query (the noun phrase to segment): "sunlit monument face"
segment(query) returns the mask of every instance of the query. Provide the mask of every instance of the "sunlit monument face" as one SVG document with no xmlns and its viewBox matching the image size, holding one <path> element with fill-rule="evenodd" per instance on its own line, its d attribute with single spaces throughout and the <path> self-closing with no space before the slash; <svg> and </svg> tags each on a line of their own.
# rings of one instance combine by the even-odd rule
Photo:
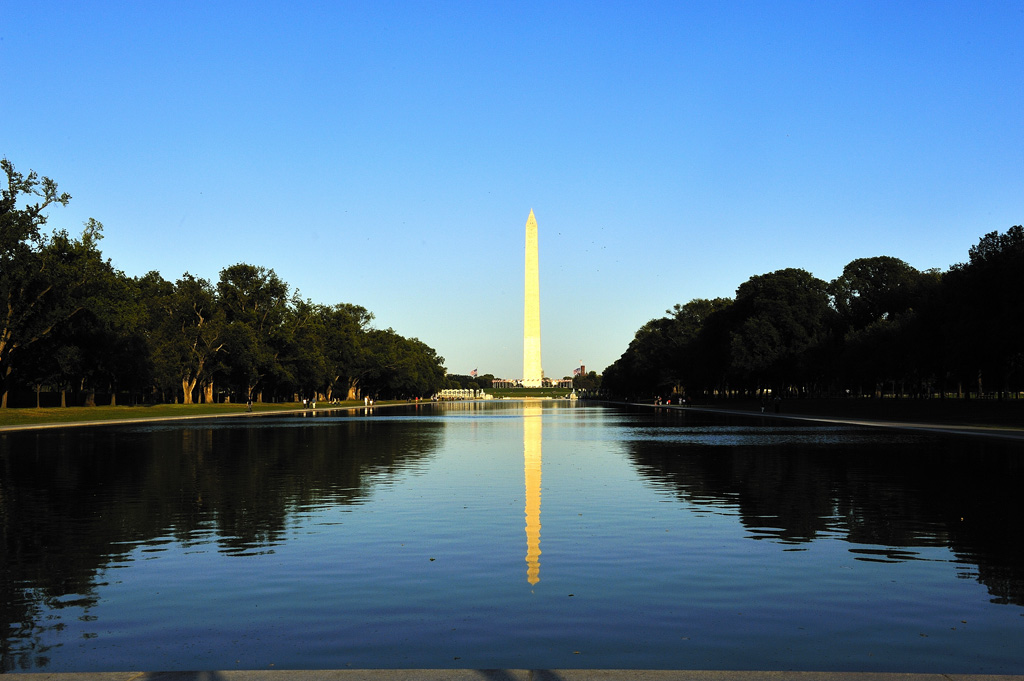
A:
<svg viewBox="0 0 1024 681">
<path fill-rule="evenodd" d="M 524 334 L 524 359 L 522 383 L 524 387 L 541 387 L 543 375 L 541 361 L 539 293 L 538 236 L 537 223 L 531 208 L 526 225 L 525 256 Z"/>
</svg>

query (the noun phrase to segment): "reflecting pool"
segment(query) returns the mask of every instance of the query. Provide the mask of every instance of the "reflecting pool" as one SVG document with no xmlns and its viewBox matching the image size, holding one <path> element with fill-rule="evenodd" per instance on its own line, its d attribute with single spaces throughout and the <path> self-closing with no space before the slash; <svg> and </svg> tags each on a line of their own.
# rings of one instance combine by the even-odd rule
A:
<svg viewBox="0 0 1024 681">
<path fill-rule="evenodd" d="M 634 410 L 557 401 L 497 401 L 150 424 L 0 434 L 0 670 L 55 671 L 383 667 L 786 669 L 1024 674 L 1024 547 L 1018 491 L 1024 471 L 1024 447 L 1013 442 L 675 411 Z"/>
</svg>

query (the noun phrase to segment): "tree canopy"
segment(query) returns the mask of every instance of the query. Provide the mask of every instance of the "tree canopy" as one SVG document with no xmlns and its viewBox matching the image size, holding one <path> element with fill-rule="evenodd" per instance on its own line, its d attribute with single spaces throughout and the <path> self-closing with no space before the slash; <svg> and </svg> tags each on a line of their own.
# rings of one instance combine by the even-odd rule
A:
<svg viewBox="0 0 1024 681">
<path fill-rule="evenodd" d="M 216 283 L 187 272 L 172 283 L 156 271 L 134 278 L 114 269 L 98 250 L 103 226 L 90 218 L 77 238 L 60 229 L 46 233 L 47 208 L 68 203 L 71 195 L 59 192 L 55 182 L 34 172 L 23 175 L 5 158 L 1 163 L 7 180 L 0 202 L 0 294 L 6 303 L 0 316 L 0 406 L 6 406 L 10 390 L 35 391 L 38 406 L 40 389 L 61 393 L 62 405 L 69 391 L 77 404 L 93 404 L 99 392 L 115 399 L 180 402 L 237 400 L 354 399 L 366 394 L 381 398 L 427 396 L 447 385 L 442 357 L 420 340 L 370 326 L 374 315 L 355 303 L 324 305 L 304 299 L 270 268 L 240 262 L 223 268 Z"/>
<path fill-rule="evenodd" d="M 113 286 L 112 279 L 120 275 L 101 256 L 98 243 L 102 236 L 102 224 L 90 218 L 79 237 L 71 237 L 64 229 L 48 233 L 42 231 L 48 216 L 43 212 L 52 204 L 66 205 L 72 198 L 66 193 L 58 193 L 57 183 L 47 177 L 40 178 L 34 171 L 24 176 L 5 158 L 0 163 L 5 174 L 7 186 L 0 195 L 0 297 L 4 302 L 0 316 L 0 407 L 5 407 L 19 361 L 36 345 L 53 337 L 55 330 L 68 323 L 79 313 L 90 309 L 99 315 L 105 289 Z M 37 367 L 24 366 L 25 373 L 42 377 Z"/>
<path fill-rule="evenodd" d="M 790 268 L 752 277 L 737 288 L 735 299 L 692 300 L 643 325 L 621 357 L 604 371 L 603 389 L 623 395 L 681 393 L 690 395 L 823 394 L 1003 394 L 1024 389 L 1024 291 L 1018 281 L 1024 266 L 1024 227 L 1013 226 L 1006 233 L 990 232 L 968 251 L 968 262 L 955 265 L 947 272 L 920 271 L 889 255 L 851 261 L 834 281 L 825 283 L 803 270 Z"/>
</svg>

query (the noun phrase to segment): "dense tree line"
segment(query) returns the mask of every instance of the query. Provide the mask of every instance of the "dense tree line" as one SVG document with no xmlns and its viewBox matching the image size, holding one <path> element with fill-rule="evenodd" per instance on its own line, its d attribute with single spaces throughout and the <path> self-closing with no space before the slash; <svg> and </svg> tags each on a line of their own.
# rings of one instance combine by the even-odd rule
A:
<svg viewBox="0 0 1024 681">
<path fill-rule="evenodd" d="M 1024 227 L 1012 226 L 1006 233 L 990 232 L 969 250 L 967 262 L 954 265 L 947 272 L 918 270 L 896 258 L 885 256 L 853 260 L 831 283 L 818 279 L 805 270 L 790 268 L 752 277 L 738 287 L 734 298 L 695 299 L 640 327 L 625 353 L 603 373 L 603 389 L 622 396 L 684 394 L 694 397 L 705 395 L 798 395 L 821 396 L 854 395 L 1006 395 L 1024 390 L 1024 288 L 1019 284 L 1024 267 Z"/>
<path fill-rule="evenodd" d="M 451 389 L 458 389 L 489 390 L 493 388 L 493 382 L 495 378 L 493 374 L 488 373 L 476 376 L 471 375 L 451 374 L 447 375 L 447 383 L 445 387 Z"/>
<path fill-rule="evenodd" d="M 139 401 L 185 402 L 290 400 L 298 396 L 325 399 L 354 399 L 364 394 L 395 398 L 428 395 L 445 386 L 444 359 L 422 341 L 371 327 L 372 313 L 355 304 L 320 305 L 300 297 L 272 269 L 241 263 L 224 268 L 216 283 L 187 273 L 172 283 L 156 272 L 130 278 L 101 256 L 102 225 L 91 218 L 77 238 L 62 230 L 44 232 L 47 207 L 67 204 L 71 197 L 58 191 L 55 181 L 32 172 L 24 176 L 5 158 L 1 163 L 8 184 L 0 197 L 0 369 L 0 407 L 6 407 L 11 391 L 35 390 L 37 406 L 42 390 L 60 392 L 62 406 L 71 392 L 79 403 L 94 404 L 97 393 Z"/>
</svg>

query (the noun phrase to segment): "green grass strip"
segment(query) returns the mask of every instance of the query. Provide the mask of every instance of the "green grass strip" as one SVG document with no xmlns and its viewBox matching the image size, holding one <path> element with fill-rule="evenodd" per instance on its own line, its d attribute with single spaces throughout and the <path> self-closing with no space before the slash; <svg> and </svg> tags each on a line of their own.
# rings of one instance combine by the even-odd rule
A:
<svg viewBox="0 0 1024 681">
<path fill-rule="evenodd" d="M 130 406 L 112 406 L 49 408 L 18 408 L 0 409 L 0 427 L 13 427 L 106 421 L 228 416 L 246 413 L 246 404 L 231 403 L 227 404 L 196 404 L 192 405 L 168 404 Z M 254 403 L 252 411 L 258 413 L 298 410 L 303 408 L 301 403 Z M 363 401 L 348 401 L 340 404 L 318 403 L 319 410 L 332 408 L 363 407 Z"/>
</svg>

